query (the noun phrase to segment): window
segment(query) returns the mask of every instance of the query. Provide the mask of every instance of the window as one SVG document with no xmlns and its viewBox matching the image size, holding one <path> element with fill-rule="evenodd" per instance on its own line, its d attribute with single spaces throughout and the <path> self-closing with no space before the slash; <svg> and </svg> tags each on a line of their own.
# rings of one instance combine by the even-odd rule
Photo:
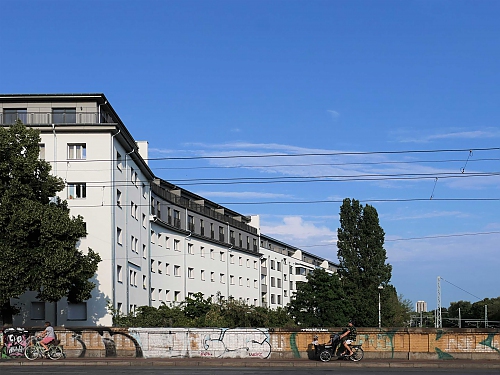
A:
<svg viewBox="0 0 500 375">
<path fill-rule="evenodd" d="M 120 245 L 122 245 L 122 229 L 118 227 L 117 226 L 117 230 L 116 234 L 117 238 L 117 243 Z"/>
<path fill-rule="evenodd" d="M 27 109 L 23 108 L 18 108 L 14 109 L 4 109 L 3 112 L 3 120 L 2 124 L 8 125 L 12 125 L 13 124 L 18 120 L 19 120 L 24 124 L 28 123 L 27 122 Z"/>
<path fill-rule="evenodd" d="M 146 228 L 147 223 L 146 216 L 145 214 L 142 214 L 142 224 L 143 228 Z"/>
<path fill-rule="evenodd" d="M 225 262 L 225 253 L 221 251 L 220 254 L 220 260 L 221 262 Z"/>
<path fill-rule="evenodd" d="M 233 246 L 235 244 L 234 231 L 232 230 L 230 230 L 230 242 Z"/>
<path fill-rule="evenodd" d="M 192 268 L 188 268 L 188 278 L 193 279 L 194 277 L 194 269 Z"/>
<path fill-rule="evenodd" d="M 247 240 L 247 242 L 246 247 L 248 251 L 250 248 L 250 237 L 248 236 L 246 238 Z"/>
<path fill-rule="evenodd" d="M 168 266 L 170 266 L 167 262 L 165 265 L 165 273 L 166 275 L 170 275 L 170 267 Z"/>
<path fill-rule="evenodd" d="M 142 247 L 142 254 L 144 259 L 146 259 L 147 255 L 147 248 L 145 244 L 143 244 Z"/>
<path fill-rule="evenodd" d="M 270 262 L 270 267 L 273 271 L 275 268 L 275 262 L 276 261 L 272 260 Z"/>
<path fill-rule="evenodd" d="M 179 277 L 180 275 L 180 266 L 176 265 L 174 267 L 174 276 L 175 276 Z"/>
<path fill-rule="evenodd" d="M 138 248 L 137 250 L 138 243 L 138 239 L 133 236 L 131 236 L 131 249 L 133 252 L 138 254 Z"/>
<path fill-rule="evenodd" d="M 220 283 L 224 284 L 225 282 L 225 275 L 222 273 L 220 273 Z"/>
<path fill-rule="evenodd" d="M 82 143 L 84 144 L 68 144 L 68 159 L 71 160 L 82 160 L 86 159 L 86 144 Z"/>
<path fill-rule="evenodd" d="M 122 267 L 121 265 L 117 265 L 117 280 L 120 284 L 121 283 L 123 282 L 122 275 Z"/>
<path fill-rule="evenodd" d="M 118 151 L 116 154 L 116 163 L 117 169 L 121 171 L 122 169 L 122 157 L 120 153 Z"/>
<path fill-rule="evenodd" d="M 206 271 L 202 270 L 200 272 L 200 277 L 202 281 L 205 281 L 205 272 Z"/>
<path fill-rule="evenodd" d="M 158 246 L 162 247 L 162 234 L 160 233 L 159 232 L 157 236 L 158 242 Z"/>
<path fill-rule="evenodd" d="M 277 271 L 281 271 L 281 262 L 277 262 Z"/>
<path fill-rule="evenodd" d="M 180 241 L 181 240 L 175 240 L 174 238 L 174 251 L 180 251 L 180 245 L 179 247 Z"/>
<path fill-rule="evenodd" d="M 250 268 L 250 261 L 247 257 L 246 263 L 246 267 L 249 268 Z"/>
<path fill-rule="evenodd" d="M 258 280 L 256 279 L 254 279 L 254 288 L 256 288 L 257 290 L 258 286 Z"/>
<path fill-rule="evenodd" d="M 146 289 L 147 279 L 145 275 L 143 275 L 142 279 L 143 289 Z"/>
<path fill-rule="evenodd" d="M 120 207 L 121 207 L 121 198 L 122 194 L 120 190 L 117 190 L 117 206 Z"/>
<path fill-rule="evenodd" d="M 151 297 L 152 301 L 155 301 L 155 288 L 151 288 Z"/>
<path fill-rule="evenodd" d="M 250 280 L 251 279 L 247 278 L 247 286 L 249 289 L 250 285 Z"/>
<path fill-rule="evenodd" d="M 281 295 L 277 295 L 277 304 L 281 305 Z"/>
<path fill-rule="evenodd" d="M 137 181 L 138 177 L 137 173 L 134 169 L 133 167 L 130 168 L 131 176 L 130 174 L 131 181 L 136 187 L 137 185 Z"/>
<path fill-rule="evenodd" d="M 243 284 L 243 278 L 241 277 L 239 277 L 239 286 L 242 286 Z"/>
<path fill-rule="evenodd" d="M 142 192 L 143 198 L 147 198 L 147 191 L 146 184 L 144 183 L 142 183 Z"/>
<path fill-rule="evenodd" d="M 131 202 L 131 215 L 134 219 L 138 220 L 137 219 L 138 206 L 133 202 Z"/>
<path fill-rule="evenodd" d="M 275 294 L 271 294 L 271 304 L 275 304 Z"/>
<path fill-rule="evenodd" d="M 195 230 L 194 217 L 192 215 L 188 215 L 188 230 L 192 232 L 196 231 Z"/>
<path fill-rule="evenodd" d="M 194 253 L 194 245 L 192 244 L 188 244 L 188 254 L 189 254 L 193 255 Z"/>
<path fill-rule="evenodd" d="M 81 199 L 86 198 L 86 183 L 68 183 L 68 199 Z"/>
<path fill-rule="evenodd" d="M 203 237 L 204 235 L 204 223 L 203 219 L 200 219 L 200 233 Z"/>
<path fill-rule="evenodd" d="M 200 253 L 201 257 L 205 257 L 205 249 L 202 245 L 200 248 Z"/>
<path fill-rule="evenodd" d="M 277 278 L 277 287 L 280 288 L 281 288 L 281 279 L 279 278 Z"/>
<path fill-rule="evenodd" d="M 273 277 L 271 277 L 271 287 L 275 287 L 275 278 Z"/>
<path fill-rule="evenodd" d="M 67 320 L 74 320 L 83 321 L 87 319 L 87 306 L 86 302 L 81 302 L 79 303 L 68 303 L 67 310 Z"/>
<path fill-rule="evenodd" d="M 234 276 L 232 275 L 230 275 L 230 284 L 233 285 L 234 285 Z"/>
<path fill-rule="evenodd" d="M 31 319 L 34 320 L 44 320 L 45 318 L 45 302 L 32 302 L 31 305 Z"/>
<path fill-rule="evenodd" d="M 211 272 L 211 282 L 214 282 L 215 280 L 214 272 Z"/>
<path fill-rule="evenodd" d="M 258 262 L 256 261 L 254 261 L 254 269 L 257 269 L 258 267 Z"/>
<path fill-rule="evenodd" d="M 239 258 L 239 266 L 242 266 L 243 262 L 241 255 Z"/>
<path fill-rule="evenodd" d="M 154 266 L 155 262 L 152 258 L 151 263 L 151 272 L 154 273 L 155 273 L 155 268 Z"/>
<path fill-rule="evenodd" d="M 175 291 L 174 294 L 174 301 L 177 302 L 180 300 L 180 291 Z"/>
<path fill-rule="evenodd" d="M 160 261 L 158 261 L 158 266 L 157 268 L 158 274 L 162 274 L 163 273 L 162 268 L 162 262 Z"/>
<path fill-rule="evenodd" d="M 219 241 L 224 242 L 224 228 L 223 226 L 219 226 Z"/>
<path fill-rule="evenodd" d="M 174 225 L 176 228 L 180 228 L 181 226 L 180 211 L 176 210 L 174 210 Z"/>
<path fill-rule="evenodd" d="M 210 258 L 213 259 L 214 259 L 214 250 L 212 249 L 210 249 Z"/>
<path fill-rule="evenodd" d="M 230 254 L 230 263 L 233 264 L 234 264 L 234 255 L 232 254 Z"/>
<path fill-rule="evenodd" d="M 45 160 L 45 144 L 40 144 L 39 147 L 39 159 L 44 160 Z"/>
<path fill-rule="evenodd" d="M 75 123 L 76 123 L 76 108 L 53 108 L 52 111 L 52 123 L 56 124 Z"/>
<path fill-rule="evenodd" d="M 284 297 L 287 297 L 287 290 L 286 289 L 282 292 L 284 292 Z"/>
<path fill-rule="evenodd" d="M 166 301 L 170 301 L 170 296 L 171 298 L 170 294 L 170 290 L 165 290 L 165 297 Z"/>
<path fill-rule="evenodd" d="M 154 244 L 155 244 L 155 234 L 154 230 L 151 230 L 151 243 Z"/>
</svg>

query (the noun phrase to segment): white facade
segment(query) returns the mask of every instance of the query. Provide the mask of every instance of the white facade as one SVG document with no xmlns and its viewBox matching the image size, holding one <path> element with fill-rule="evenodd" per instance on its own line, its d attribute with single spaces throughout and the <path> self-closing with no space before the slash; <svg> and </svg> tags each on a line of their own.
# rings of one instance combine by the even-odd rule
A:
<svg viewBox="0 0 500 375">
<path fill-rule="evenodd" d="M 416 312 L 418 313 L 425 312 L 429 311 L 427 309 L 427 302 L 423 301 L 417 301 L 416 304 Z"/>
<path fill-rule="evenodd" d="M 307 282 L 306 278 L 307 274 L 317 268 L 322 268 L 329 273 L 334 273 L 337 269 L 337 265 L 327 260 L 323 259 L 290 245 L 277 240 L 265 235 L 261 234 L 260 239 L 260 251 L 262 255 L 261 262 L 261 297 L 262 305 L 273 309 L 287 305 L 297 288 L 297 282 Z"/>
<path fill-rule="evenodd" d="M 141 256 L 137 256 L 134 249 L 149 244 L 149 229 L 143 226 L 140 220 L 143 214 L 149 216 L 149 186 L 153 176 L 146 164 L 140 156 L 138 147 L 103 95 L 18 95 L 0 96 L 1 124 L 8 125 L 14 112 L 27 125 L 41 130 L 41 157 L 51 164 L 53 174 L 62 178 L 67 186 L 58 195 L 66 200 L 73 216 L 82 215 L 86 224 L 88 235 L 77 244 L 82 251 L 91 248 L 100 254 L 102 260 L 93 281 L 97 284 L 89 301 L 79 304 L 69 304 L 63 300 L 55 304 L 37 302 L 34 293 L 28 293 L 20 300 L 11 301 L 22 308 L 23 313 L 14 317 L 14 325 L 43 325 L 44 320 L 50 320 L 55 325 L 112 325 L 111 316 L 107 308 L 108 301 L 124 312 L 128 312 L 131 304 L 136 305 L 148 304 L 148 296 L 130 285 L 134 282 L 133 277 L 148 276 L 148 265 Z"/>
<path fill-rule="evenodd" d="M 55 304 L 37 301 L 34 292 L 29 292 L 12 302 L 22 309 L 22 313 L 14 317 L 14 326 L 41 326 L 46 319 L 56 326 L 112 326 L 110 307 L 122 314 L 133 313 L 140 305 L 159 307 L 162 303 L 174 305 L 199 292 L 205 297 L 232 299 L 251 305 L 273 308 L 282 307 L 289 303 L 298 281 L 306 281 L 306 274 L 319 266 L 334 273 L 337 265 L 260 233 L 259 216 L 247 217 L 155 177 L 147 165 L 148 143 L 134 140 L 103 94 L 66 94 L 62 95 L 0 95 L 0 125 L 9 126 L 17 118 L 41 132 L 40 156 L 51 164 L 53 174 L 62 178 L 67 186 L 58 196 L 68 201 L 71 214 L 83 216 L 89 234 L 77 245 L 82 251 L 91 248 L 102 256 L 93 282 L 97 283 L 90 300 L 79 304 L 69 304 L 64 299 Z"/>
</svg>

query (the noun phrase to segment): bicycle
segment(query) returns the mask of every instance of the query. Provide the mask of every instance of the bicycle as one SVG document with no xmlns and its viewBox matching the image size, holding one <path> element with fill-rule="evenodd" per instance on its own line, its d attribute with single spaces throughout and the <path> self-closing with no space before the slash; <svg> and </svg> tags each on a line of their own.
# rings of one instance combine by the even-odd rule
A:
<svg viewBox="0 0 500 375">
<path fill-rule="evenodd" d="M 57 360 L 61 358 L 65 358 L 65 354 L 62 348 L 58 343 L 58 340 L 54 340 L 48 344 L 48 351 L 45 351 L 45 349 L 40 342 L 43 339 L 32 335 L 29 339 L 29 345 L 27 345 L 24 352 L 25 356 L 28 360 L 34 360 L 38 358 L 49 358 L 52 360 Z"/>
</svg>

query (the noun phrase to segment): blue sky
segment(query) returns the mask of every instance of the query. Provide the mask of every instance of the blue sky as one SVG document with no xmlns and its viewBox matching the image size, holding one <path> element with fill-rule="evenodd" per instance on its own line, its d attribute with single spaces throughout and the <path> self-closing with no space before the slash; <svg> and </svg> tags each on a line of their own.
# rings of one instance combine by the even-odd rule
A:
<svg viewBox="0 0 500 375">
<path fill-rule="evenodd" d="M 500 161 L 499 93 L 499 1 L 198 1 L 44 1 L 2 0 L 0 76 L 0 93 L 104 93 L 136 139 L 149 141 L 151 158 L 165 158 L 149 162 L 155 174 L 244 214 L 261 214 L 261 232 L 336 262 L 336 234 L 340 202 L 347 196 L 375 206 L 386 234 L 387 261 L 393 265 L 392 282 L 407 300 L 426 300 L 432 310 L 436 305 L 436 279 L 442 276 L 442 303 L 445 308 L 453 301 L 500 296 L 498 282 L 500 237 Z M 215 184 L 200 179 L 234 179 Z M 257 178 L 256 183 L 242 183 L 241 178 Z M 256 156 L 212 159 L 208 156 Z M 292 177 L 307 178 L 307 182 L 292 182 Z M 295 155 L 286 157 L 261 157 L 274 154 Z M 201 158 L 184 160 L 167 158 Z"/>
</svg>

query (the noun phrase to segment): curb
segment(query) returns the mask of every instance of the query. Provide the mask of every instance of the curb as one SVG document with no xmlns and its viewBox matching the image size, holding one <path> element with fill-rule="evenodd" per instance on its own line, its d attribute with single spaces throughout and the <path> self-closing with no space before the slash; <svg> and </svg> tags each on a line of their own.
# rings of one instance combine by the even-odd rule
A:
<svg viewBox="0 0 500 375">
<path fill-rule="evenodd" d="M 217 360 L 177 359 L 148 359 L 138 358 L 130 359 L 91 358 L 87 359 L 64 359 L 56 361 L 38 360 L 30 361 L 26 359 L 4 359 L 0 360 L 0 366 L 120 366 L 149 367 L 224 367 L 247 368 L 252 367 L 269 368 L 288 368 L 292 367 L 305 368 L 401 368 L 418 368 L 441 369 L 445 368 L 466 369 L 500 369 L 500 360 L 481 361 L 463 360 L 432 361 L 380 360 L 367 360 L 355 363 L 343 361 L 336 361 L 323 363 L 319 361 L 303 360 L 280 361 L 274 360 L 250 360 L 233 359 Z"/>
</svg>

